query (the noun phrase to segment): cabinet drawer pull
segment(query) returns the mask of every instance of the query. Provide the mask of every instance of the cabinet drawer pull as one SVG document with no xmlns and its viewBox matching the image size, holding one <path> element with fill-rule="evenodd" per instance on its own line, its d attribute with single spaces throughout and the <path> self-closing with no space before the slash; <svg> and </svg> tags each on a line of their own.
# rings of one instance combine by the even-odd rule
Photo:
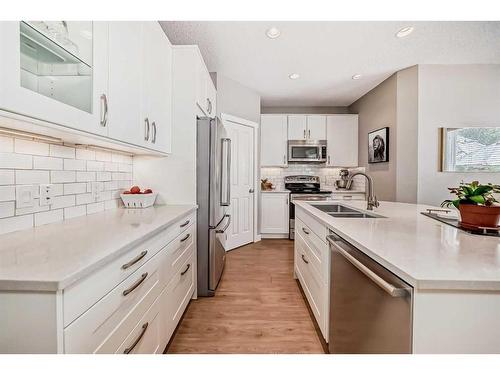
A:
<svg viewBox="0 0 500 375">
<path fill-rule="evenodd" d="M 309 235 L 310 233 L 308 230 L 303 227 L 302 230 L 305 234 Z"/>
<path fill-rule="evenodd" d="M 138 336 L 134 341 L 131 346 L 125 349 L 123 353 L 125 354 L 129 354 L 137 345 L 141 340 L 145 333 L 148 327 L 149 323 L 147 322 L 143 324 L 141 332 Z"/>
<path fill-rule="evenodd" d="M 148 276 L 148 272 L 142 274 L 140 279 L 138 280 L 132 285 L 127 289 L 122 292 L 123 296 L 126 296 L 136 289 L 138 286 L 142 284 L 147 277 Z"/>
<path fill-rule="evenodd" d="M 190 220 L 188 220 L 179 226 L 182 227 L 180 228 L 187 226 L 190 222 Z"/>
<path fill-rule="evenodd" d="M 190 236 L 189 232 L 188 234 L 184 235 L 186 236 L 184 237 L 179 241 L 182 242 L 183 242 L 187 240 Z"/>
<path fill-rule="evenodd" d="M 145 118 L 144 123 L 144 140 L 147 141 L 149 140 L 150 132 L 150 126 L 149 119 L 147 118 Z"/>
<path fill-rule="evenodd" d="M 101 117 L 100 124 L 102 127 L 106 127 L 107 123 L 108 115 L 108 107 L 107 98 L 106 94 L 102 94 L 100 98 L 101 102 Z"/>
<path fill-rule="evenodd" d="M 303 255 L 302 253 L 301 257 L 304 262 L 304 263 L 309 264 L 309 261 L 305 259 L 304 253 Z"/>
<path fill-rule="evenodd" d="M 190 268 L 190 263 L 189 265 L 188 263 L 186 268 L 182 273 L 181 271 L 181 276 L 182 276 L 187 273 Z"/>
<path fill-rule="evenodd" d="M 143 251 L 136 257 L 128 262 L 124 264 L 123 264 L 121 268 L 124 269 L 124 270 L 129 268 L 138 262 L 145 257 L 148 252 L 146 249 L 145 251 Z"/>
</svg>

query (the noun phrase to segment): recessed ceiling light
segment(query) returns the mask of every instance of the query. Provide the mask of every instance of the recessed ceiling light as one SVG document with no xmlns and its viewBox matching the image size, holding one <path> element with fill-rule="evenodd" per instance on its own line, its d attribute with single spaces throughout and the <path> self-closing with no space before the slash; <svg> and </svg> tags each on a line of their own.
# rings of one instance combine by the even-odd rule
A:
<svg viewBox="0 0 500 375">
<path fill-rule="evenodd" d="M 293 80 L 295 80 L 301 77 L 300 76 L 298 73 L 293 73 L 289 75 L 289 78 Z"/>
<path fill-rule="evenodd" d="M 281 33 L 279 29 L 275 27 L 270 27 L 266 32 L 267 37 L 274 39 L 279 37 Z"/>
<path fill-rule="evenodd" d="M 352 79 L 355 80 L 359 80 L 362 76 L 361 74 L 356 74 L 352 76 Z"/>
<path fill-rule="evenodd" d="M 408 26 L 399 30 L 396 34 L 396 35 L 398 38 L 402 38 L 407 36 L 413 32 L 414 31 L 414 27 L 410 26 Z"/>
</svg>

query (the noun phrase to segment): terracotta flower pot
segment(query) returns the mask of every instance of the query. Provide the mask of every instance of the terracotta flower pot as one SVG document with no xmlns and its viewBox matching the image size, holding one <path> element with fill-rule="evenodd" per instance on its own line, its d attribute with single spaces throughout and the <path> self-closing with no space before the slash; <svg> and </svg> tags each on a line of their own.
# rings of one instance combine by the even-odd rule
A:
<svg viewBox="0 0 500 375">
<path fill-rule="evenodd" d="M 461 222 L 464 226 L 477 227 L 487 227 L 494 228 L 500 225 L 500 206 L 484 206 L 469 204 L 460 204 L 459 209 L 461 218 Z"/>
</svg>

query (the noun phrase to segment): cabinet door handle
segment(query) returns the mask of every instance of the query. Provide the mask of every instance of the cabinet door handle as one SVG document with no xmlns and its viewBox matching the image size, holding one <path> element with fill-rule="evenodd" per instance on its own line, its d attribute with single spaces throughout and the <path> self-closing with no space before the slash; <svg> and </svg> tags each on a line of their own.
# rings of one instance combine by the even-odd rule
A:
<svg viewBox="0 0 500 375">
<path fill-rule="evenodd" d="M 149 140 L 150 130 L 150 126 L 149 119 L 147 118 L 145 118 L 144 123 L 145 129 L 144 140 L 147 141 Z"/>
<path fill-rule="evenodd" d="M 139 280 L 138 280 L 128 288 L 122 292 L 123 296 L 126 296 L 135 290 L 138 286 L 142 284 L 147 277 L 148 276 L 148 272 L 146 272 L 142 274 Z"/>
<path fill-rule="evenodd" d="M 182 276 L 187 273 L 190 267 L 190 263 L 189 265 L 188 263 L 186 268 L 182 273 L 181 271 L 181 276 Z"/>
<path fill-rule="evenodd" d="M 283 158 L 283 163 L 285 166 L 287 162 L 286 158 L 286 155 L 284 155 Z"/>
<path fill-rule="evenodd" d="M 210 104 L 210 99 L 208 98 L 206 99 L 207 103 L 207 113 L 209 114 L 211 113 Z"/>
<path fill-rule="evenodd" d="M 311 136 L 311 132 L 312 131 L 308 130 L 308 138 L 312 137 Z"/>
<path fill-rule="evenodd" d="M 153 121 L 152 124 L 152 143 L 154 144 L 156 141 L 157 129 L 155 121 Z"/>
<path fill-rule="evenodd" d="M 107 98 L 106 94 L 102 94 L 100 98 L 101 102 L 101 115 L 100 124 L 102 127 L 106 127 L 107 126 L 108 112 L 108 107 Z"/>
<path fill-rule="evenodd" d="M 179 241 L 182 242 L 183 242 L 187 240 L 190 236 L 189 232 L 188 234 L 184 235 L 186 236 L 184 237 Z"/>
<path fill-rule="evenodd" d="M 148 322 L 147 322 L 143 324 L 141 332 L 131 345 L 123 351 L 124 354 L 129 354 L 137 345 L 140 341 L 144 335 L 148 327 Z"/>
<path fill-rule="evenodd" d="M 302 230 L 305 234 L 309 235 L 310 233 L 308 230 L 303 227 Z"/>
<path fill-rule="evenodd" d="M 328 156 L 328 165 L 332 164 L 331 163 L 330 159 L 331 160 L 330 155 L 328 155 Z"/>
<path fill-rule="evenodd" d="M 128 262 L 124 264 L 123 264 L 121 268 L 125 270 L 126 269 L 127 269 L 138 262 L 145 257 L 148 252 L 146 249 L 145 251 L 143 251 L 136 257 Z"/>
<path fill-rule="evenodd" d="M 183 224 L 180 225 L 181 228 L 187 226 L 190 222 L 190 220 L 185 221 Z"/>
<path fill-rule="evenodd" d="M 302 254 L 301 257 L 304 262 L 304 263 L 308 264 L 309 262 L 310 261 L 306 260 L 304 254 Z"/>
<path fill-rule="evenodd" d="M 303 134 L 303 138 L 306 139 L 306 131 L 304 128 Z"/>
</svg>

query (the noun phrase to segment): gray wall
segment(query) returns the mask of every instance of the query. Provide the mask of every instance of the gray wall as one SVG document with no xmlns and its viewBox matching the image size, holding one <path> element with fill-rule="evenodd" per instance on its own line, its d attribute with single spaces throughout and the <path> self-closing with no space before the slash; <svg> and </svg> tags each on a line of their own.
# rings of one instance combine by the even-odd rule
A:
<svg viewBox="0 0 500 375">
<path fill-rule="evenodd" d="M 299 107 L 288 107 L 284 106 L 274 107 L 264 107 L 264 105 L 261 109 L 261 114 L 280 114 L 284 113 L 289 114 L 344 114 L 349 113 L 348 107 L 328 106 Z"/>
<path fill-rule="evenodd" d="M 211 73 L 212 80 L 213 80 L 217 89 L 217 114 L 219 117 L 221 113 L 232 115 L 248 120 L 260 123 L 260 95 L 256 92 L 243 85 L 238 82 L 233 80 L 218 73 Z"/>
<path fill-rule="evenodd" d="M 397 119 L 397 75 L 394 74 L 348 107 L 350 112 L 359 114 L 359 132 L 358 136 L 359 148 L 358 154 L 359 166 L 365 167 L 368 174 L 373 178 L 377 197 L 379 200 L 396 201 L 396 181 L 397 135 L 396 127 Z M 389 127 L 389 162 L 368 164 L 368 133 L 372 131 L 384 127 Z"/>
<path fill-rule="evenodd" d="M 467 181 L 478 180 L 483 183 L 500 183 L 500 173 L 472 173 L 438 172 L 438 127 L 449 127 L 500 126 L 500 64 L 490 65 L 484 65 L 419 65 L 418 80 L 419 84 L 418 109 L 418 203 L 439 204 L 443 200 L 449 197 L 447 187 L 457 186 L 462 180 Z"/>
</svg>

